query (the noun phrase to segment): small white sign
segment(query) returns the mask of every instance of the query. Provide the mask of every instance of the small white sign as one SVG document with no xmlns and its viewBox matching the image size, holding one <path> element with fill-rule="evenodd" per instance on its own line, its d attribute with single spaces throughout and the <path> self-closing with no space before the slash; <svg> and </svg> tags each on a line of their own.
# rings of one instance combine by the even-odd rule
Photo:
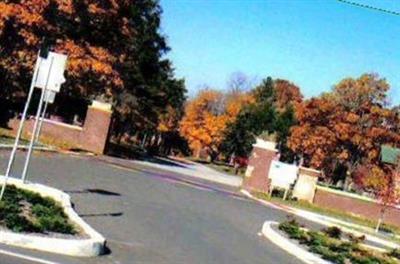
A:
<svg viewBox="0 0 400 264">
<path fill-rule="evenodd" d="M 49 52 L 47 59 L 39 58 L 39 65 L 38 70 L 37 77 L 35 81 L 35 87 L 50 90 L 54 92 L 59 92 L 61 86 L 66 80 L 64 74 L 65 69 L 67 60 L 67 56 L 59 53 Z"/>
<path fill-rule="evenodd" d="M 56 96 L 56 92 L 49 90 L 45 90 L 44 101 L 50 104 L 54 103 L 55 97 Z"/>
<path fill-rule="evenodd" d="M 271 186 L 286 189 L 290 188 L 291 184 L 293 184 L 297 178 L 298 171 L 298 167 L 295 165 L 285 163 L 277 161 L 272 161 L 268 176 L 271 180 Z"/>
</svg>

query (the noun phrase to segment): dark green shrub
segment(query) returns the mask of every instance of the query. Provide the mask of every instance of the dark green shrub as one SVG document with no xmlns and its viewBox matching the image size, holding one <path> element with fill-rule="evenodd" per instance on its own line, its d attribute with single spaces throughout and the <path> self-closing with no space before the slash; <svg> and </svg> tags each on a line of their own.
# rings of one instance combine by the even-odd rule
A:
<svg viewBox="0 0 400 264">
<path fill-rule="evenodd" d="M 354 264 L 388 264 L 391 262 L 388 262 L 373 256 L 355 256 L 351 257 L 351 263 Z"/>
<path fill-rule="evenodd" d="M 349 240 L 353 243 L 358 244 L 364 242 L 366 238 L 365 235 L 359 236 L 357 236 L 351 233 L 349 233 L 348 236 Z"/>
<path fill-rule="evenodd" d="M 314 231 L 309 231 L 308 233 L 310 237 L 310 240 L 308 245 L 313 246 L 328 246 L 329 244 L 328 237 L 327 237 L 322 233 Z"/>
<path fill-rule="evenodd" d="M 299 224 L 294 218 L 288 217 L 288 220 L 283 222 L 279 224 L 279 229 L 283 231 L 292 239 L 302 240 L 306 239 L 305 237 L 305 233 L 301 228 Z"/>
<path fill-rule="evenodd" d="M 400 260 L 400 250 L 399 248 L 395 248 L 397 249 L 394 249 L 387 254 L 391 257 L 393 257 Z"/>
<path fill-rule="evenodd" d="M 392 227 L 384 223 L 383 222 L 379 228 L 380 231 L 385 232 L 390 234 L 394 234 L 396 232 L 394 232 Z"/>
<path fill-rule="evenodd" d="M 42 228 L 49 231 L 67 234 L 74 234 L 75 232 L 74 228 L 63 218 L 57 215 L 55 216 L 43 216 L 38 218 L 39 223 Z"/>
<path fill-rule="evenodd" d="M 333 227 L 327 227 L 329 228 L 322 229 L 322 233 L 323 232 L 327 235 L 332 238 L 339 239 L 341 238 L 342 234 L 342 230 L 339 228 L 335 226 L 331 226 Z"/>
<path fill-rule="evenodd" d="M 310 251 L 317 254 L 321 255 L 322 258 L 326 260 L 330 261 L 334 263 L 340 264 L 344 264 L 345 262 L 345 256 L 334 252 L 327 247 L 320 245 L 312 245 L 314 246 L 310 246 Z"/>
<path fill-rule="evenodd" d="M 76 232 L 74 226 L 70 224 L 66 215 L 63 210 L 63 208 L 50 198 L 43 197 L 36 193 L 30 191 L 18 189 L 15 186 L 11 185 L 7 187 L 3 200 L 0 203 L 0 224 L 4 224 L 8 228 L 16 232 L 55 232 L 69 234 L 75 234 Z M 22 215 L 22 206 L 25 206 L 24 212 Z M 26 204 L 30 205 L 26 209 Z"/>
<path fill-rule="evenodd" d="M 341 242 L 337 243 L 331 243 L 329 246 L 330 250 L 331 250 L 337 253 L 342 254 L 346 254 L 346 255 L 351 253 L 354 247 L 355 246 L 351 243 L 347 242 Z"/>
</svg>

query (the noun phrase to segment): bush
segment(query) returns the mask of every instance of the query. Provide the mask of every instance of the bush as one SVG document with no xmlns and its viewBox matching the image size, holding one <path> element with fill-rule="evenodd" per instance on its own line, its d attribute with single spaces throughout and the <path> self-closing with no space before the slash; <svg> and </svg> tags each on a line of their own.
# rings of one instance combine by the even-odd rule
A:
<svg viewBox="0 0 400 264">
<path fill-rule="evenodd" d="M 332 238 L 339 239 L 341 238 L 342 234 L 342 230 L 339 228 L 335 226 L 331 226 L 333 227 L 329 227 L 322 230 L 325 234 Z"/>
<path fill-rule="evenodd" d="M 0 224 L 4 224 L 8 228 L 16 232 L 55 232 L 69 234 L 75 234 L 76 232 L 75 228 L 69 221 L 61 206 L 56 203 L 53 199 L 47 197 L 43 197 L 36 193 L 30 191 L 18 189 L 15 186 L 11 185 L 7 187 L 3 200 L 0 203 Z M 22 207 L 24 207 L 24 212 L 22 212 Z"/>
<path fill-rule="evenodd" d="M 357 236 L 351 233 L 349 233 L 348 236 L 349 240 L 353 243 L 358 244 L 364 242 L 366 238 L 365 235 L 359 236 Z"/>
<path fill-rule="evenodd" d="M 297 221 L 294 218 L 288 217 L 288 220 L 279 224 L 279 229 L 283 231 L 292 239 L 300 240 L 304 240 L 305 238 L 305 233 L 301 228 L 301 227 Z"/>
<path fill-rule="evenodd" d="M 385 254 L 371 250 L 363 250 L 357 243 L 366 238 L 363 236 L 359 237 L 349 234 L 350 242 L 340 240 L 343 231 L 336 227 L 332 227 L 324 229 L 320 232 L 316 231 L 307 231 L 301 227 L 295 219 L 289 219 L 283 222 L 279 225 L 279 229 L 285 232 L 290 238 L 295 239 L 307 246 L 310 252 L 316 253 L 326 260 L 336 264 L 345 264 L 349 263 L 356 264 L 390 264 L 399 263 L 390 258 L 400 258 L 400 250 L 394 250 L 387 254 Z"/>
<path fill-rule="evenodd" d="M 395 248 L 397 249 L 394 249 L 390 252 L 388 254 L 389 256 L 400 260 L 400 250 L 399 248 Z"/>
</svg>

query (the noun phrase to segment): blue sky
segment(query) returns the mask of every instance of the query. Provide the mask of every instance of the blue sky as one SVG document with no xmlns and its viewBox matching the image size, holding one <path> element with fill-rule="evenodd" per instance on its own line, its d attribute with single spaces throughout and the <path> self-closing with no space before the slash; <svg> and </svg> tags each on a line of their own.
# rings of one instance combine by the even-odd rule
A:
<svg viewBox="0 0 400 264">
<path fill-rule="evenodd" d="M 173 60 L 177 76 L 185 78 L 190 95 L 195 94 L 198 89 L 206 84 L 219 89 L 224 89 L 231 73 L 238 71 L 261 79 L 268 76 L 287 79 L 299 85 L 307 98 L 328 90 L 341 79 L 347 77 L 356 77 L 365 72 L 374 72 L 387 79 L 392 86 L 391 97 L 392 104 L 400 104 L 400 16 L 396 16 L 352 6 L 333 0 L 252 0 L 202 0 L 161 0 L 161 5 L 164 11 L 162 29 L 168 37 L 168 42 L 172 50 L 167 56 Z M 400 12 L 400 0 L 353 0 L 358 3 L 367 4 Z"/>
</svg>

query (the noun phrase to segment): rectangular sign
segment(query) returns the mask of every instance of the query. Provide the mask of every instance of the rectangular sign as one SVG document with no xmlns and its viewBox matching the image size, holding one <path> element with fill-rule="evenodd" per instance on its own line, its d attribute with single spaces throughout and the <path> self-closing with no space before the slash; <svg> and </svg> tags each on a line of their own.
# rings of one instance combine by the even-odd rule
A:
<svg viewBox="0 0 400 264">
<path fill-rule="evenodd" d="M 298 171 L 298 167 L 295 165 L 285 163 L 277 161 L 272 161 L 268 176 L 271 180 L 271 186 L 285 189 L 289 189 L 291 184 L 295 184 L 294 183 L 297 178 Z"/>
<path fill-rule="evenodd" d="M 67 56 L 59 53 L 49 52 L 47 59 L 39 58 L 39 63 L 37 76 L 34 87 L 50 90 L 55 92 L 59 92 L 62 84 L 66 81 L 64 75 L 67 60 Z"/>
<path fill-rule="evenodd" d="M 44 101 L 50 104 L 54 103 L 55 97 L 56 96 L 56 92 L 49 90 L 45 90 Z"/>
</svg>

